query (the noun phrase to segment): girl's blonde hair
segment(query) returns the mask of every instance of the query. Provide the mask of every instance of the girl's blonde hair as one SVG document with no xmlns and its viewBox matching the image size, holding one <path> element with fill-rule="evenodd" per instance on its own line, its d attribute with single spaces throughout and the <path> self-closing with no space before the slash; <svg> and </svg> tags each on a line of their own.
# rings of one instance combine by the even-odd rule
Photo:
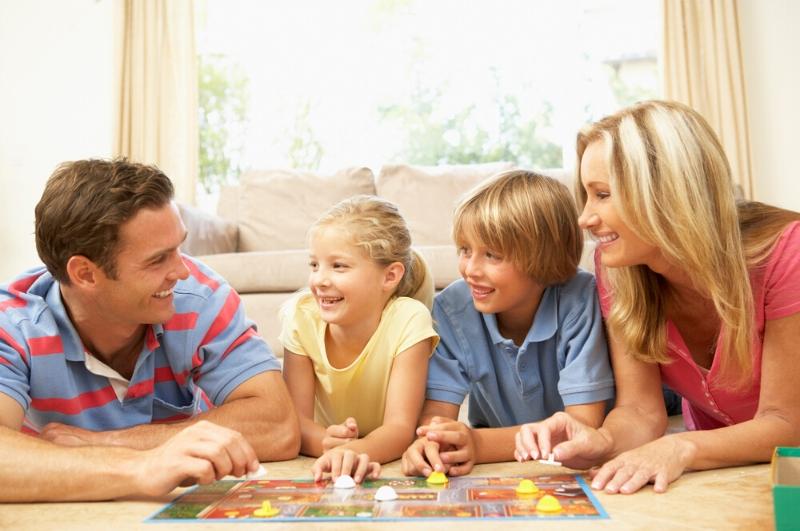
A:
<svg viewBox="0 0 800 531">
<path fill-rule="evenodd" d="M 483 244 L 507 258 L 519 269 L 544 286 L 565 282 L 574 276 L 583 250 L 583 236 L 578 224 L 576 205 L 567 187 L 556 180 L 530 171 L 512 170 L 495 175 L 466 194 L 457 206 L 454 215 L 453 239 L 460 248 L 469 237 L 475 237 Z"/>
<path fill-rule="evenodd" d="M 395 204 L 378 197 L 367 195 L 357 195 L 339 202 L 323 214 L 312 226 L 309 232 L 310 235 L 320 228 L 334 226 L 343 228 L 351 237 L 354 245 L 363 249 L 366 255 L 382 266 L 387 266 L 395 262 L 403 264 L 405 272 L 395 291 L 395 296 L 405 296 L 415 298 L 431 309 L 433 296 L 433 282 L 431 272 L 422 256 L 411 247 L 411 237 L 406 223 Z"/>
<path fill-rule="evenodd" d="M 695 285 L 707 291 L 721 319 L 723 329 L 717 341 L 722 343 L 721 375 L 724 381 L 736 386 L 743 385 L 751 369 L 751 347 L 754 334 L 754 305 L 748 269 L 764 259 L 793 213 L 755 203 L 736 204 L 730 168 L 718 138 L 700 114 L 679 102 L 646 101 L 622 110 L 583 129 L 578 133 L 576 195 L 581 208 L 586 202 L 586 193 L 581 184 L 580 163 L 588 144 L 599 141 L 604 145 L 612 199 L 621 219 L 644 241 L 659 248 L 667 260 L 684 268 Z M 614 301 L 607 323 L 635 358 L 649 362 L 668 363 L 664 279 L 644 265 L 604 269 L 614 293 Z"/>
</svg>

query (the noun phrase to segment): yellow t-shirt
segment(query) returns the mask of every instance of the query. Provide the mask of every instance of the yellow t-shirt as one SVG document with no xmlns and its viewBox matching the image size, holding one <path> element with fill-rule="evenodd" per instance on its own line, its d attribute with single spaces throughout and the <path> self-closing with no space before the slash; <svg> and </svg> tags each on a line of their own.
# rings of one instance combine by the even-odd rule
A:
<svg viewBox="0 0 800 531">
<path fill-rule="evenodd" d="M 308 356 L 312 361 L 316 377 L 315 421 L 325 426 L 342 423 L 350 415 L 356 419 L 361 437 L 383 424 L 386 394 L 393 361 L 397 355 L 423 340 L 433 337 L 431 355 L 438 342 L 439 338 L 433 328 L 431 314 L 427 307 L 417 300 L 406 297 L 398 297 L 389 301 L 383 311 L 378 327 L 362 351 L 349 367 L 339 369 L 331 366 L 326 355 L 325 338 L 327 323 L 320 318 L 318 305 L 311 294 L 305 293 L 295 296 L 281 313 L 282 325 L 280 340 L 284 347 L 295 354 Z"/>
</svg>

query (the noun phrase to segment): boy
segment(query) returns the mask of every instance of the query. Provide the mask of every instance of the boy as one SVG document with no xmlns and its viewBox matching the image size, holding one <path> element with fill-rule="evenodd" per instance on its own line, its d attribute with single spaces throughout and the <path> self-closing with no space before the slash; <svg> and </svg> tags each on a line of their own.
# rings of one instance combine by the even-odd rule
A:
<svg viewBox="0 0 800 531">
<path fill-rule="evenodd" d="M 577 269 L 583 245 L 574 202 L 563 184 L 532 172 L 517 170 L 503 173 L 477 187 L 456 208 L 453 233 L 459 252 L 459 270 L 463 278 L 448 286 L 434 301 L 433 314 L 441 339 L 429 365 L 427 392 L 416 440 L 404 453 L 401 467 L 406 475 L 428 475 L 435 470 L 457 476 L 469 473 L 475 463 L 514 460 L 515 436 L 520 424 L 539 420 L 563 410 L 594 427 L 603 421 L 606 402 L 614 397 L 614 385 L 593 275 Z M 457 421 L 459 407 L 468 393 L 470 426 Z"/>
</svg>

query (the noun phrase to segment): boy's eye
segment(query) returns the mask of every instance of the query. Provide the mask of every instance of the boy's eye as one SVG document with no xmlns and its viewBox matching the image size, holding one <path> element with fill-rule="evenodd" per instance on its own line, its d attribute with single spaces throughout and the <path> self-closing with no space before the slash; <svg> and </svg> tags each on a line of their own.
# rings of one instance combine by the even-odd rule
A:
<svg viewBox="0 0 800 531">
<path fill-rule="evenodd" d="M 485 254 L 486 257 L 490 259 L 496 260 L 501 259 L 501 256 L 491 251 L 487 251 Z"/>
<path fill-rule="evenodd" d="M 463 246 L 459 246 L 457 250 L 458 255 L 468 256 L 470 254 L 470 250 L 467 247 Z"/>
</svg>

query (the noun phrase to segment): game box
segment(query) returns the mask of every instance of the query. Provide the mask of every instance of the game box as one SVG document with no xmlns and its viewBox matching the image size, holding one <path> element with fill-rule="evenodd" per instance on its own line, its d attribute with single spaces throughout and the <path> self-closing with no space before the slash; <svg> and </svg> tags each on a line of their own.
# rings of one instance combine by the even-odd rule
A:
<svg viewBox="0 0 800 531">
<path fill-rule="evenodd" d="M 772 474 L 775 523 L 777 530 L 800 530 L 800 447 L 776 447 L 772 460 Z"/>
</svg>

